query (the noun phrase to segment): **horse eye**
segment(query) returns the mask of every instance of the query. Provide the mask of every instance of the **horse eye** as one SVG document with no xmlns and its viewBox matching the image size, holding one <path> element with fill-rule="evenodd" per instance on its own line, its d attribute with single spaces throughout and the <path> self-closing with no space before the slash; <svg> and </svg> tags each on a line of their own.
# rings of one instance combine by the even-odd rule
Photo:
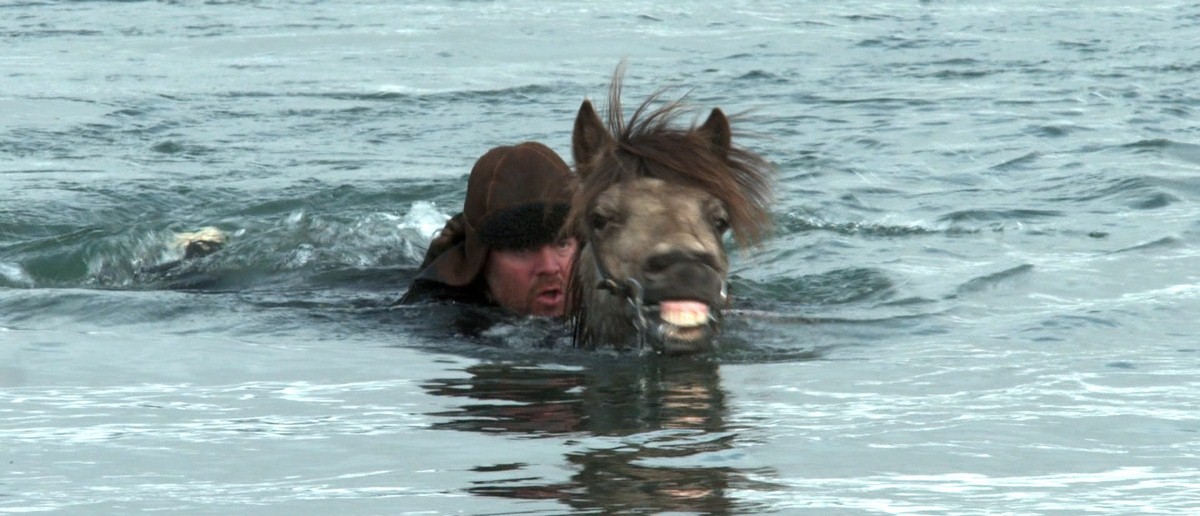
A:
<svg viewBox="0 0 1200 516">
<path fill-rule="evenodd" d="M 719 235 L 724 233 L 730 229 L 730 224 L 727 218 L 722 217 L 718 217 L 713 220 L 713 225 L 715 230 Z"/>
<path fill-rule="evenodd" d="M 609 222 L 608 218 L 602 215 L 596 213 L 592 213 L 589 218 L 589 222 L 591 227 L 594 231 L 602 231 L 607 226 Z"/>
</svg>

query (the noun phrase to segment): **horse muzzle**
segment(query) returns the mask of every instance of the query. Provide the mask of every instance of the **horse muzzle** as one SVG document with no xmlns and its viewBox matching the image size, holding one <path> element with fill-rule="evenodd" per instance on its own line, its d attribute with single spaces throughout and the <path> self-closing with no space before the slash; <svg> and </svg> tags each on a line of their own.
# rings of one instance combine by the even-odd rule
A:
<svg viewBox="0 0 1200 516">
<path fill-rule="evenodd" d="M 651 278 L 646 288 L 638 279 L 628 278 L 619 282 L 610 278 L 602 278 L 597 287 L 609 291 L 626 299 L 628 314 L 634 327 L 637 344 L 644 349 L 665 355 L 685 355 L 715 351 L 716 336 L 720 326 L 720 309 L 727 304 L 727 289 L 723 278 L 711 272 L 706 275 L 692 277 L 691 281 L 661 282 Z"/>
<path fill-rule="evenodd" d="M 712 351 L 715 347 L 715 338 L 719 325 L 718 312 L 705 303 L 691 300 L 665 300 L 645 308 L 643 315 L 647 323 L 647 340 L 652 349 L 661 354 L 672 355 L 680 355 Z"/>
</svg>

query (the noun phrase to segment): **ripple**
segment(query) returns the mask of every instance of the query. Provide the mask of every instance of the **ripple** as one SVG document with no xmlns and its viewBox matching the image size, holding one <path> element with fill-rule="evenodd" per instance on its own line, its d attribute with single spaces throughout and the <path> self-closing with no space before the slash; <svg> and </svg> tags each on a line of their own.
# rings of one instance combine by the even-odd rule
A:
<svg viewBox="0 0 1200 516">
<path fill-rule="evenodd" d="M 1163 138 L 1142 140 L 1117 146 L 1116 148 L 1137 153 L 1153 153 L 1175 158 L 1190 164 L 1200 164 L 1200 144 L 1185 143 Z"/>
<path fill-rule="evenodd" d="M 515 98 L 522 98 L 553 93 L 558 85 L 552 84 L 527 84 L 497 88 L 459 89 L 418 89 L 402 86 L 383 85 L 378 91 L 322 91 L 318 92 L 234 91 L 228 92 L 223 95 L 233 99 L 256 98 L 274 98 L 281 97 L 360 101 L 385 101 L 408 100 L 446 101 L 461 100 L 503 100 L 511 102 Z"/>
<path fill-rule="evenodd" d="M 1003 285 L 1011 283 L 1027 276 L 1035 267 L 1030 264 L 1023 264 L 1002 271 L 970 279 L 957 287 L 956 291 L 959 295 L 976 293 L 997 288 Z"/>
<path fill-rule="evenodd" d="M 1140 175 L 1131 177 L 1115 178 L 1105 178 L 1098 183 L 1075 195 L 1059 197 L 1051 200 L 1058 201 L 1090 202 L 1099 201 L 1112 201 L 1119 202 L 1127 207 L 1139 210 L 1153 210 L 1163 208 L 1179 202 L 1182 200 L 1165 186 L 1172 185 L 1172 181 L 1164 180 L 1151 176 Z M 1184 188 L 1191 188 L 1185 184 L 1179 184 L 1176 180 L 1175 185 Z"/>
<path fill-rule="evenodd" d="M 811 305 L 831 305 L 848 304 L 887 297 L 891 294 L 894 284 L 883 271 L 866 268 L 850 268 L 830 271 L 825 273 L 794 278 L 784 277 L 773 278 L 769 283 L 761 283 L 746 279 L 737 279 L 735 285 L 737 296 L 751 299 L 756 303 L 767 301 L 784 302 Z"/>
<path fill-rule="evenodd" d="M 1011 170 L 1024 170 L 1028 169 L 1036 164 L 1042 156 L 1037 152 L 1030 152 L 1021 156 L 1009 160 L 989 168 L 992 170 L 1002 171 Z"/>
<path fill-rule="evenodd" d="M 825 508 L 835 511 L 856 510 L 871 513 L 905 514 L 910 513 L 976 513 L 980 507 L 1001 506 L 1010 511 L 1033 514 L 1073 512 L 1083 507 L 1102 513 L 1122 514 L 1185 513 L 1194 507 L 1195 497 L 1181 494 L 1200 483 L 1200 477 L 1193 471 L 1160 470 L 1152 467 L 1128 466 L 1094 472 L 1076 472 L 1041 475 L 987 475 L 972 473 L 949 473 L 925 475 L 878 475 L 862 478 L 831 478 L 791 479 L 777 481 L 791 487 L 791 496 L 782 496 L 782 492 L 763 493 L 761 498 L 775 502 L 769 507 L 777 512 L 791 508 L 809 510 Z M 804 503 L 796 503 L 797 493 L 801 493 Z M 877 497 L 879 492 L 890 493 L 886 499 Z"/>
<path fill-rule="evenodd" d="M 1074 133 L 1082 131 L 1090 131 L 1090 128 L 1069 124 L 1054 124 L 1050 125 L 1039 125 L 1030 128 L 1026 131 L 1037 136 L 1049 138 L 1060 138 L 1072 135 Z"/>
<path fill-rule="evenodd" d="M 927 228 L 915 224 L 911 225 L 893 225 L 863 222 L 836 222 L 824 220 L 814 217 L 790 213 L 778 218 L 776 222 L 786 233 L 800 233 L 810 231 L 827 231 L 845 235 L 860 235 L 874 237 L 898 237 L 935 234 L 941 233 L 941 231 Z"/>
<path fill-rule="evenodd" d="M 227 386 L 149 385 L 95 388 L 12 389 L 0 397 L 21 411 L 8 416 L 7 421 L 22 420 L 21 428 L 8 431 L 6 441 L 14 443 L 65 443 L 74 445 L 134 440 L 151 447 L 160 441 L 213 442 L 250 439 L 284 439 L 295 440 L 324 439 L 332 435 L 377 435 L 401 431 L 420 418 L 379 405 L 369 404 L 375 392 L 386 392 L 408 382 L 402 380 L 332 384 L 252 382 Z M 245 412 L 249 401 L 255 399 L 282 409 L 288 406 L 326 407 L 309 414 L 275 414 L 237 415 Z M 111 423 L 112 413 L 124 413 L 127 420 Z"/>
<path fill-rule="evenodd" d="M 1065 213 L 1055 210 L 1019 209 L 972 209 L 952 212 L 942 216 L 938 220 L 944 222 L 952 223 L 977 222 L 1016 221 L 1027 222 L 1041 219 L 1062 217 Z"/>
<path fill-rule="evenodd" d="M 766 71 L 760 70 L 755 70 L 737 77 L 737 80 L 742 81 L 759 81 L 775 83 L 785 83 L 789 82 L 787 79 Z"/>
<path fill-rule="evenodd" d="M 173 155 L 199 156 L 214 153 L 215 149 L 210 148 L 198 145 L 182 143 L 171 140 L 165 140 L 154 144 L 150 148 L 151 151 L 162 154 Z"/>
<path fill-rule="evenodd" d="M 1164 208 L 1181 200 L 1177 197 L 1166 192 L 1155 192 L 1133 201 L 1128 204 L 1132 208 L 1142 210 L 1150 210 Z"/>
<path fill-rule="evenodd" d="M 1191 164 L 1200 165 L 1200 144 L 1175 143 L 1167 149 L 1168 154 Z"/>
</svg>

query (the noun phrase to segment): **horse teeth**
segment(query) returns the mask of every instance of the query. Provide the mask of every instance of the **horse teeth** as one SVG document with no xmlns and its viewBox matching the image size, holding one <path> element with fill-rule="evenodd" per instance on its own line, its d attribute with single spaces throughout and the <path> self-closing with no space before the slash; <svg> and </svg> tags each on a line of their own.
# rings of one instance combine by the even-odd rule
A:
<svg viewBox="0 0 1200 516">
<path fill-rule="evenodd" d="M 691 327 L 704 325 L 708 319 L 708 306 L 702 303 L 691 301 L 671 301 L 661 303 L 661 307 L 660 316 L 663 321 L 678 327 Z"/>
</svg>

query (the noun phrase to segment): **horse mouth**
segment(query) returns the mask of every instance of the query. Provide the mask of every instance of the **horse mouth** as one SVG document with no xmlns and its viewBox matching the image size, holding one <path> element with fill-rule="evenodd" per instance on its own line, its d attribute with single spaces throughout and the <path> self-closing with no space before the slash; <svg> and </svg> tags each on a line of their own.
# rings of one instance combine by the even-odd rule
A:
<svg viewBox="0 0 1200 516">
<path fill-rule="evenodd" d="M 657 338 L 655 345 L 656 350 L 662 353 L 673 355 L 697 353 L 711 349 L 716 330 L 716 320 L 710 307 L 703 302 L 687 300 L 660 301 L 656 306 L 656 330 L 654 334 Z"/>
</svg>

